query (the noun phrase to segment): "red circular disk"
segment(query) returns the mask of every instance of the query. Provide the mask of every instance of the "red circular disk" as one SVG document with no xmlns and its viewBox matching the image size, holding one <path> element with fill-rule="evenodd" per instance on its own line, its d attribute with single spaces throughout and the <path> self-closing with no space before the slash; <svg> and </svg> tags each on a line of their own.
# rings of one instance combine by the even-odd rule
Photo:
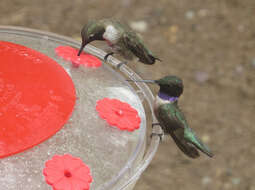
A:
<svg viewBox="0 0 255 190">
<path fill-rule="evenodd" d="M 76 98 L 74 84 L 69 76 L 60 65 L 50 58 L 43 54 L 24 46 L 8 42 L 0 41 L 0 124 L 0 157 L 4 157 L 23 151 L 40 143 L 56 133 L 59 129 L 60 130 L 69 118 L 74 108 Z"/>
<path fill-rule="evenodd" d="M 51 160 L 49 160 L 45 163 L 45 167 L 43 171 L 43 174 L 47 183 L 52 186 L 54 190 L 89 190 L 90 188 L 90 184 L 92 181 L 92 179 L 89 168 L 81 159 L 68 154 L 64 154 L 66 155 L 54 155 Z"/>
<path fill-rule="evenodd" d="M 83 65 L 87 67 L 89 67 L 96 68 L 101 66 L 102 64 L 100 60 L 96 57 L 87 53 L 83 52 L 82 52 L 80 56 L 77 56 L 78 52 L 78 50 L 68 46 L 60 46 L 55 49 L 56 54 L 66 60 L 71 62 L 75 67 L 79 67 L 79 65 Z"/>
<path fill-rule="evenodd" d="M 137 129 L 139 129 L 141 121 L 141 120 L 138 114 L 137 110 L 132 107 L 127 103 L 121 101 L 117 99 L 113 99 L 105 98 L 97 101 L 96 109 L 98 112 L 100 117 L 104 119 L 108 122 L 109 125 L 114 126 L 120 129 L 121 130 L 133 131 Z"/>
</svg>

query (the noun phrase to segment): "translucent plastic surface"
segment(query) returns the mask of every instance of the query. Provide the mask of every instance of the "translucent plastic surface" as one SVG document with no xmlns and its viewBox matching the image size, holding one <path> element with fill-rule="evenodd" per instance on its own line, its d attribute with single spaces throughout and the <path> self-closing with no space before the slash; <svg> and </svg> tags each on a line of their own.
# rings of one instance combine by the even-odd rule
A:
<svg viewBox="0 0 255 190">
<path fill-rule="evenodd" d="M 57 47 L 61 45 L 67 45 L 79 48 L 79 43 L 64 37 L 52 34 L 18 28 L 0 27 L 0 40 L 13 42 L 19 44 L 32 48 L 50 57 L 59 63 L 71 77 L 74 83 L 76 89 L 77 99 L 75 108 L 71 118 L 61 131 L 51 138 L 37 146 L 22 153 L 6 158 L 0 160 L 0 190 L 33 189 L 51 189 L 51 187 L 45 183 L 42 171 L 44 167 L 44 163 L 54 155 L 68 153 L 81 158 L 90 168 L 94 180 L 91 185 L 91 189 L 124 189 L 137 180 L 141 173 L 148 165 L 156 151 L 159 141 L 158 137 L 152 138 L 150 147 L 145 155 L 144 152 L 145 149 L 146 119 L 142 102 L 134 90 L 125 80 L 123 76 L 106 64 L 99 68 L 73 67 L 70 63 L 56 56 L 54 50 Z M 141 124 L 140 129 L 133 132 L 121 131 L 115 128 L 108 126 L 106 122 L 99 117 L 95 109 L 96 101 L 105 97 L 115 98 L 128 103 L 137 110 L 141 119 Z M 148 101 L 150 108 L 152 108 L 153 97 L 148 87 L 144 84 L 137 84 L 137 86 L 143 94 L 144 98 Z M 87 46 L 84 50 L 103 58 L 105 53 L 91 46 Z M 134 72 L 124 65 L 120 70 L 130 78 L 139 78 Z M 118 61 L 111 57 L 110 61 L 113 66 L 118 65 Z M 155 119 L 152 114 L 153 120 Z"/>
</svg>

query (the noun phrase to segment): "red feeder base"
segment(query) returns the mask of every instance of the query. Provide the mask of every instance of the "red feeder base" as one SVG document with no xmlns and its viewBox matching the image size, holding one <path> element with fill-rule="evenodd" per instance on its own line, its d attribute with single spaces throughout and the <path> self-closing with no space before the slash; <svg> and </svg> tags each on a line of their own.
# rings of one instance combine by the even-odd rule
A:
<svg viewBox="0 0 255 190">
<path fill-rule="evenodd" d="M 74 85 L 71 79 L 64 69 L 53 60 L 43 54 L 24 46 L 8 42 L 0 41 L 0 121 L 1 125 L 0 130 L 0 158 L 4 157 L 23 151 L 36 145 L 42 142 L 53 135 L 59 130 L 60 130 L 69 118 L 74 108 L 76 98 Z"/>
</svg>

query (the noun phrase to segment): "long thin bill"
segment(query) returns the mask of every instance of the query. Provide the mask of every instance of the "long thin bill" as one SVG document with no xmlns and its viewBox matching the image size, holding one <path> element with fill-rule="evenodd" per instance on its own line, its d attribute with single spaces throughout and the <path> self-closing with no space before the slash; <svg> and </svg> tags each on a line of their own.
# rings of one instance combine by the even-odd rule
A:
<svg viewBox="0 0 255 190">
<path fill-rule="evenodd" d="M 136 82 L 140 82 L 151 83 L 155 83 L 155 80 L 135 80 L 127 79 L 126 81 Z"/>
<path fill-rule="evenodd" d="M 82 52 L 85 46 L 86 45 L 81 45 L 80 49 L 77 55 L 77 56 L 81 56 L 80 55 Z"/>
</svg>

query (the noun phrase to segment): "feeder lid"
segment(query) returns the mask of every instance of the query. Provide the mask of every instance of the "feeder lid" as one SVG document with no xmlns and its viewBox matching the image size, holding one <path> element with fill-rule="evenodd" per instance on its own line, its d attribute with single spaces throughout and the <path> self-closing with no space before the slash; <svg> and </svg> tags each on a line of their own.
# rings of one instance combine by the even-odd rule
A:
<svg viewBox="0 0 255 190">
<path fill-rule="evenodd" d="M 33 147 L 17 154 L 1 159 L 0 176 L 1 188 L 8 190 L 24 189 L 28 190 L 37 189 L 49 189 L 50 187 L 45 181 L 42 176 L 45 163 L 56 155 L 70 154 L 83 160 L 90 168 L 92 178 L 91 189 L 101 189 L 122 180 L 123 175 L 138 164 L 143 156 L 145 144 L 146 124 L 145 113 L 142 102 L 135 91 L 125 80 L 119 71 L 102 62 L 100 67 L 73 66 L 74 61 L 66 60 L 55 52 L 56 48 L 69 46 L 77 50 L 80 46 L 80 42 L 54 34 L 20 28 L 0 27 L 0 40 L 3 45 L 15 44 L 16 50 L 11 52 L 5 50 L 5 54 L 0 56 L 1 61 L 0 72 L 11 66 L 10 74 L 0 75 L 3 80 L 5 92 L 11 92 L 3 96 L 9 98 L 9 104 L 5 98 L 1 103 L 2 108 L 13 108 L 11 112 L 12 119 L 6 119 L 5 123 L 10 123 L 12 127 L 16 126 L 18 121 L 18 128 L 14 130 L 17 138 L 21 138 L 23 142 L 30 142 L 29 147 Z M 140 119 L 139 129 L 128 131 L 123 131 L 113 127 L 100 117 L 96 109 L 97 102 L 105 98 L 114 99 L 128 104 L 137 111 Z M 102 52 L 89 45 L 84 48 L 86 53 L 97 52 L 97 56 L 102 58 Z M 28 131 L 32 128 L 25 128 L 23 124 L 31 121 L 35 116 L 36 122 L 31 126 L 39 128 L 37 130 Z M 30 118 L 25 114 L 26 105 L 29 105 Z M 20 115 L 16 115 L 19 108 L 25 111 Z M 27 92 L 34 92 L 23 99 L 23 95 Z M 33 137 L 24 137 L 24 131 Z M 43 63 L 35 63 L 38 57 Z M 7 87 L 7 84 L 12 84 L 16 81 L 16 85 Z M 47 115 L 54 115 L 53 119 L 49 119 Z M 9 65 L 3 64 L 7 61 L 12 63 Z M 13 144 L 18 143 L 11 137 Z M 37 100 L 36 106 L 31 106 Z M 6 126 L 1 125 L 1 131 Z M 38 136 L 44 137 L 38 141 Z M 136 129 L 139 122 L 137 117 Z M 17 83 L 21 86 L 17 90 Z M 9 139 L 2 134 L 2 138 Z M 0 138 L 0 150 L 2 142 Z M 4 133 L 8 136 L 13 134 Z M 41 125 L 46 126 L 41 129 Z"/>
</svg>

